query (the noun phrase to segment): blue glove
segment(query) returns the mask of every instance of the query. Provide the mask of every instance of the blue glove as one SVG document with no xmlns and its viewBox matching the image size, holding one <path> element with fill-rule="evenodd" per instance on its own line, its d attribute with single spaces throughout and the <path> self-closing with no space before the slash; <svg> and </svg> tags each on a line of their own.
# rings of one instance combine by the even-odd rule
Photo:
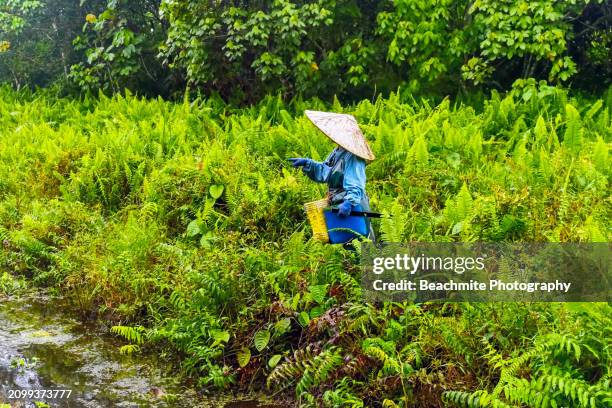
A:
<svg viewBox="0 0 612 408">
<path fill-rule="evenodd" d="M 288 160 L 291 162 L 294 168 L 302 167 L 308 164 L 309 159 L 305 158 L 289 158 Z"/>
<path fill-rule="evenodd" d="M 338 207 L 338 211 L 339 209 L 338 215 L 343 218 L 349 216 L 352 209 L 352 205 L 349 200 L 344 200 Z"/>
</svg>

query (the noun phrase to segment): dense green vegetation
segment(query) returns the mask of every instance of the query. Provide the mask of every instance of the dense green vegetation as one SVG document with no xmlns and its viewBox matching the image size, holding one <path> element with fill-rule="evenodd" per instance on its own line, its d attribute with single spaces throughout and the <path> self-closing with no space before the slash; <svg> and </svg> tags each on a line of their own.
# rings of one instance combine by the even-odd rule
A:
<svg viewBox="0 0 612 408">
<path fill-rule="evenodd" d="M 0 100 L 0 294 L 17 293 L 32 285 L 63 295 L 86 317 L 106 321 L 125 342 L 122 353 L 158 352 L 206 391 L 256 389 L 291 397 L 304 406 L 351 407 L 610 407 L 612 308 L 607 304 L 437 304 L 363 303 L 357 251 L 311 241 L 301 204 L 323 197 L 325 187 L 309 182 L 285 162 L 287 157 L 306 156 L 322 160 L 333 146 L 303 115 L 304 108 L 354 113 L 378 158 L 366 168 L 372 207 L 386 215 L 373 226 L 384 241 L 610 241 L 610 149 L 612 126 L 612 2 L 601 0 L 307 0 L 303 1 L 57 0 L 0 0 Z"/>
<path fill-rule="evenodd" d="M 237 109 L 215 98 L 169 102 L 124 95 L 77 100 L 56 98 L 47 93 L 0 91 L 0 291 L 17 291 L 22 278 L 67 296 L 84 315 L 112 322 L 113 332 L 125 338 L 125 354 L 157 349 L 206 389 L 264 388 L 293 396 L 304 405 L 338 407 L 385 406 L 610 407 L 612 315 L 609 304 L 363 304 L 359 282 L 358 253 L 312 241 L 301 204 L 322 197 L 324 187 L 310 182 L 286 164 L 285 158 L 306 155 L 321 160 L 333 146 L 302 114 L 305 108 L 350 112 L 356 116 L 378 157 L 367 169 L 372 207 L 391 215 L 375 225 L 378 235 L 386 241 L 610 241 L 609 147 L 612 128 L 612 90 L 601 99 L 572 98 L 563 90 L 523 80 L 506 96 L 495 92 L 477 108 L 445 100 L 434 106 L 426 101 L 404 100 L 397 95 L 347 106 L 295 99 L 286 105 L 280 97 L 268 97 L 253 107 Z"/>
<path fill-rule="evenodd" d="M 104 90 L 108 94 L 127 88 L 141 95 L 181 96 L 186 85 L 207 95 L 218 93 L 225 99 L 240 103 L 257 101 L 268 94 L 280 92 L 288 99 L 295 96 L 330 98 L 337 94 L 343 101 L 358 101 L 380 93 L 387 95 L 399 87 L 413 94 L 439 96 L 463 94 L 474 89 L 508 90 L 515 79 L 537 78 L 601 94 L 606 91 L 612 77 L 612 3 L 604 0 L 366 0 L 181 1 L 177 0 L 86 0 L 77 3 L 65 0 L 0 0 L 0 81 L 19 87 L 47 86 L 56 83 L 69 92 Z"/>
</svg>

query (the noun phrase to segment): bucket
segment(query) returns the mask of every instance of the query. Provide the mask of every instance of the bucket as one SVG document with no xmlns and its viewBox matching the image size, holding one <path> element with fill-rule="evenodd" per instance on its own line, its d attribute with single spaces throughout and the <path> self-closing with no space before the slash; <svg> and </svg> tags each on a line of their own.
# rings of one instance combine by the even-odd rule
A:
<svg viewBox="0 0 612 408">
<path fill-rule="evenodd" d="M 344 243 L 348 242 L 358 237 L 367 235 L 367 224 L 365 216 L 351 215 L 343 218 L 329 208 L 329 203 L 327 199 L 323 199 L 307 203 L 304 206 L 308 219 L 313 231 L 313 239 L 326 243 L 329 242 L 335 244 Z M 361 211 L 361 207 L 356 205 L 353 210 Z"/>
<path fill-rule="evenodd" d="M 329 210 L 325 210 L 324 215 L 328 232 L 329 242 L 334 243 L 345 243 L 361 236 L 366 236 L 368 232 L 367 228 L 366 217 L 350 215 L 346 217 L 341 217 L 336 213 Z M 361 206 L 354 206 L 353 209 L 357 211 L 362 211 Z"/>
</svg>

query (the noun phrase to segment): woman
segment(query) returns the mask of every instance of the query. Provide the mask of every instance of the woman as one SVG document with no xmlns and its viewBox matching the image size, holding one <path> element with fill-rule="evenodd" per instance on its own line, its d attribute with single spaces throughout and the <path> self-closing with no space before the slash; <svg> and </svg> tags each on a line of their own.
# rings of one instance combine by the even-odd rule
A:
<svg viewBox="0 0 612 408">
<path fill-rule="evenodd" d="M 318 162 L 308 158 L 289 158 L 295 168 L 301 167 L 305 175 L 316 182 L 327 183 L 328 187 L 328 198 L 331 206 L 338 206 L 338 213 L 340 217 L 348 217 L 352 210 L 361 211 L 370 211 L 369 200 L 365 190 L 366 178 L 365 169 L 366 161 L 372 161 L 374 156 L 354 117 L 350 115 L 315 111 L 305 111 L 306 116 L 327 136 L 338 145 L 323 162 Z M 375 239 L 368 219 L 368 238 Z"/>
</svg>

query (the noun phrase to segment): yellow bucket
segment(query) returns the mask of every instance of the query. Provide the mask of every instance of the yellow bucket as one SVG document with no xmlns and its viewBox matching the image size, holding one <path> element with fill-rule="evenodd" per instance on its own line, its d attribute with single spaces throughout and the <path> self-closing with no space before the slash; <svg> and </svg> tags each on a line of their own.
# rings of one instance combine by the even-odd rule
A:
<svg viewBox="0 0 612 408">
<path fill-rule="evenodd" d="M 313 239 L 326 243 L 329 241 L 328 231 L 326 221 L 324 215 L 324 209 L 328 207 L 329 203 L 327 198 L 307 203 L 304 206 L 308 219 L 313 231 Z"/>
</svg>

